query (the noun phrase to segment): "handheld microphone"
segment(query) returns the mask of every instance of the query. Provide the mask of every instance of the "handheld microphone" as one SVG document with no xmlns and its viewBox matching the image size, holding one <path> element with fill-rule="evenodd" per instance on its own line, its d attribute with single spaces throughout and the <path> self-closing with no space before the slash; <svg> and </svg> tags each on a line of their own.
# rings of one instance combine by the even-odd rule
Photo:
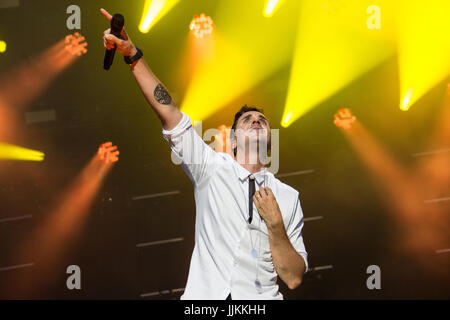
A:
<svg viewBox="0 0 450 320">
<path fill-rule="evenodd" d="M 110 22 L 111 22 L 111 28 L 110 33 L 119 38 L 121 38 L 121 32 L 123 28 L 124 24 L 124 17 L 120 14 L 114 14 Z M 113 62 L 114 56 L 116 49 L 116 44 L 113 49 L 109 49 L 111 50 L 106 49 L 104 59 L 104 69 L 108 71 Z"/>
</svg>

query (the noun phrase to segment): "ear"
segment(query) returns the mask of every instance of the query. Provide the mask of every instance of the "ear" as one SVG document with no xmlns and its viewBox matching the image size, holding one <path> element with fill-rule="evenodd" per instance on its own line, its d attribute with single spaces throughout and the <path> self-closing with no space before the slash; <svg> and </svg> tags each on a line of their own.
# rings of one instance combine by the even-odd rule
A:
<svg viewBox="0 0 450 320">
<path fill-rule="evenodd" d="M 233 136 L 233 139 L 231 143 L 231 149 L 234 150 L 237 146 L 237 140 L 236 136 Z"/>
</svg>

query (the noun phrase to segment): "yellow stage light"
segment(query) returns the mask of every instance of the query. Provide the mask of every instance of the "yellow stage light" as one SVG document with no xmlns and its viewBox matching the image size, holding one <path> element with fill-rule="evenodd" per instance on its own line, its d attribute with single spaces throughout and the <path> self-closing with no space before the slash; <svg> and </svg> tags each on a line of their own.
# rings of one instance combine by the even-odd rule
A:
<svg viewBox="0 0 450 320">
<path fill-rule="evenodd" d="M 213 45 L 205 46 L 205 39 L 195 39 L 199 47 L 206 48 L 211 51 L 202 53 L 202 60 L 195 58 L 196 67 L 190 76 L 189 83 L 180 109 L 186 113 L 194 120 L 204 120 L 226 106 L 283 67 L 290 61 L 293 48 L 293 41 L 291 41 L 297 22 L 297 17 L 291 13 L 297 11 L 298 4 L 294 1 L 285 2 L 290 7 L 285 12 L 278 14 L 271 19 L 267 19 L 261 15 L 261 3 L 257 1 L 249 1 L 244 7 L 238 0 L 220 1 L 213 21 L 217 27 L 211 37 L 207 37 Z M 239 4 L 239 20 L 245 23 L 236 23 L 236 8 Z M 238 109 L 239 105 L 233 108 Z"/>
<path fill-rule="evenodd" d="M 412 1 L 400 0 L 398 8 L 398 51 L 400 86 L 400 101 L 399 106 L 402 110 L 406 110 L 431 89 L 445 79 L 450 74 L 450 41 L 448 40 L 450 33 L 450 20 L 447 15 L 450 11 L 450 1 L 446 0 L 434 0 L 432 4 L 422 1 Z"/>
<path fill-rule="evenodd" d="M 0 53 L 2 53 L 6 51 L 6 48 L 7 46 L 5 41 L 0 40 Z"/>
<path fill-rule="evenodd" d="M 200 16 L 196 15 L 194 15 L 193 19 L 190 24 L 189 28 L 194 34 L 197 38 L 203 38 L 205 34 L 206 35 L 212 34 L 213 28 L 213 22 L 211 18 L 212 17 L 206 16 L 203 12 Z"/>
<path fill-rule="evenodd" d="M 323 102 L 363 74 L 395 53 L 395 45 L 391 38 L 393 26 L 392 19 L 393 10 L 392 3 L 382 0 L 377 3 L 381 9 L 382 26 L 381 30 L 372 30 L 367 28 L 366 19 L 368 20 L 367 9 L 372 3 L 366 0 L 345 2 L 345 10 L 336 10 L 330 11 L 321 1 L 313 0 L 305 0 L 301 2 L 296 44 L 296 48 L 294 52 L 289 85 L 281 125 L 286 127 L 317 105 Z"/>
<path fill-rule="evenodd" d="M 267 0 L 267 2 L 263 12 L 263 15 L 266 17 L 271 17 L 275 12 L 283 1 L 284 0 Z"/>
<path fill-rule="evenodd" d="M 290 123 L 291 118 L 293 114 L 293 111 L 291 110 L 289 110 L 285 116 L 284 116 L 281 124 L 283 127 L 287 127 Z"/>
<path fill-rule="evenodd" d="M 413 90 L 411 87 L 406 93 L 403 99 L 402 104 L 400 108 L 402 109 L 400 110 L 407 111 L 410 107 L 410 103 L 413 92 Z"/>
<path fill-rule="evenodd" d="M 146 33 L 169 11 L 180 1 L 178 0 L 146 0 L 144 6 L 143 13 L 139 27 L 139 29 L 142 33 Z"/>
<path fill-rule="evenodd" d="M 43 161 L 45 156 L 43 152 L 38 151 L 25 148 L 4 143 L 0 143 L 0 160 L 14 160 L 37 161 Z"/>
<path fill-rule="evenodd" d="M 247 90 L 251 81 L 251 63 L 246 58 L 243 52 L 232 46 L 228 43 L 215 32 L 215 58 L 200 62 L 192 78 L 180 110 L 190 115 L 193 120 L 198 121 L 204 120 L 225 104 L 237 96 L 236 90 Z M 239 78 L 235 76 L 239 70 Z"/>
</svg>

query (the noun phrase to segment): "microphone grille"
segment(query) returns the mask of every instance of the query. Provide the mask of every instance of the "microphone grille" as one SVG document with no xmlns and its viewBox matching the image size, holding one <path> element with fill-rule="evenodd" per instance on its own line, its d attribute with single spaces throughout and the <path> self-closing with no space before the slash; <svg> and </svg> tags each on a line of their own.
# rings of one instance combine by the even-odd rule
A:
<svg viewBox="0 0 450 320">
<path fill-rule="evenodd" d="M 111 20 L 111 29 L 114 30 L 118 30 L 118 31 L 122 30 L 122 29 L 124 25 L 124 19 L 123 15 L 119 14 L 114 14 Z"/>
</svg>

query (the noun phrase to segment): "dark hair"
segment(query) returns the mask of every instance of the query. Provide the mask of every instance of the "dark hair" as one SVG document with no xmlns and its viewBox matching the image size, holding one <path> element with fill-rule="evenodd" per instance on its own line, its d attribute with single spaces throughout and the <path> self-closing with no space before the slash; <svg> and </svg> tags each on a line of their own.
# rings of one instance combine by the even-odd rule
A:
<svg viewBox="0 0 450 320">
<path fill-rule="evenodd" d="M 264 114 L 264 113 L 262 108 L 252 107 L 245 104 L 246 105 L 242 106 L 240 110 L 236 113 L 234 118 L 234 122 L 231 129 L 230 134 L 230 142 L 232 145 L 235 134 L 233 133 L 235 132 L 238 121 L 243 114 L 250 111 L 256 111 L 261 113 Z M 236 156 L 237 152 L 237 147 L 234 149 L 233 150 L 234 156 Z"/>
</svg>

